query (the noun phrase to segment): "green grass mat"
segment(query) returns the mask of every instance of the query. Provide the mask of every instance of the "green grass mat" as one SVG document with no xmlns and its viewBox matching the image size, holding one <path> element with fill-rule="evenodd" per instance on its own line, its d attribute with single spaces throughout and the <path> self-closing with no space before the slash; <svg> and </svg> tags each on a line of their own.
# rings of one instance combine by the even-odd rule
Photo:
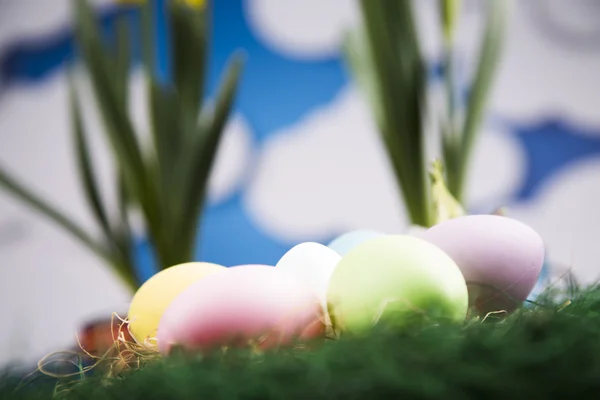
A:
<svg viewBox="0 0 600 400">
<path fill-rule="evenodd" d="M 84 379 L 63 393 L 65 399 L 361 399 L 395 398 L 408 399 L 600 399 L 600 290 L 596 289 L 573 295 L 571 304 L 561 309 L 555 304 L 522 309 L 508 318 L 488 318 L 485 322 L 474 320 L 461 326 L 431 325 L 400 332 L 381 328 L 364 338 L 343 338 L 312 351 L 289 350 L 252 357 L 244 352 L 233 352 L 224 357 L 171 357 L 152 363 L 141 369 L 109 380 L 92 377 Z M 3 380 L 0 384 L 0 399 L 24 399 L 51 398 L 53 386 L 23 382 L 15 392 L 16 381 Z"/>
</svg>

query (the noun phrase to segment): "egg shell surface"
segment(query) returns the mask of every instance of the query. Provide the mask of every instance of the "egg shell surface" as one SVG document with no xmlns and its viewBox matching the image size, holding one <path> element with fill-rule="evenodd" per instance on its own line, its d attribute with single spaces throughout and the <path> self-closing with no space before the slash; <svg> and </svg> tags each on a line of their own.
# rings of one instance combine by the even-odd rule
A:
<svg viewBox="0 0 600 400">
<path fill-rule="evenodd" d="M 536 299 L 543 293 L 548 289 L 551 284 L 550 279 L 550 266 L 548 262 L 547 255 L 547 251 L 545 255 L 544 263 L 541 270 L 540 275 L 534 287 L 523 304 L 523 306 L 528 307 L 534 307 Z"/>
<path fill-rule="evenodd" d="M 450 257 L 437 247 L 421 239 L 406 235 L 388 235 L 367 241 L 350 251 L 338 264 L 332 276 L 328 293 L 328 307 L 335 329 L 351 331 L 355 333 L 363 333 L 380 321 L 399 327 L 405 326 L 412 321 L 423 316 L 461 322 L 466 316 L 468 304 L 467 287 L 459 268 Z"/>
<path fill-rule="evenodd" d="M 155 346 L 154 340 L 161 317 L 172 301 L 191 284 L 214 273 L 228 271 L 224 266 L 203 262 L 191 262 L 173 266 L 160 271 L 144 283 L 137 291 L 131 301 L 128 313 L 129 331 L 137 342 L 151 347 Z"/>
<path fill-rule="evenodd" d="M 437 246 L 447 253 L 459 266 L 468 284 L 471 307 L 480 314 L 504 310 L 510 312 L 519 306 L 528 296 L 538 281 L 544 262 L 544 245 L 541 237 L 530 227 L 514 219 L 496 215 L 469 215 L 448 220 L 432 227 L 421 237 Z"/>
<path fill-rule="evenodd" d="M 406 229 L 405 234 L 412 236 L 419 237 L 420 237 L 429 229 L 419 225 L 411 225 Z"/>
<path fill-rule="evenodd" d="M 326 308 L 326 294 L 331 276 L 337 264 L 342 259 L 338 253 L 324 245 L 312 242 L 306 242 L 295 246 L 283 255 L 276 265 L 276 267 L 285 271 L 293 274 L 307 284 L 314 292 L 321 302 L 324 309 Z"/>
<path fill-rule="evenodd" d="M 359 229 L 361 230 L 356 230 L 345 233 L 339 236 L 330 242 L 327 247 L 337 252 L 339 255 L 344 256 L 351 250 L 365 241 L 379 237 L 383 236 L 386 234 L 377 231 L 365 229 Z"/>
<path fill-rule="evenodd" d="M 276 345 L 289 343 L 295 339 L 312 339 L 323 335 L 325 327 L 322 316 L 322 310 L 317 297 L 310 289 L 293 275 L 271 266 L 255 265 L 233 266 L 224 274 L 215 274 L 193 284 L 174 300 L 161 319 L 158 332 L 158 340 L 159 350 L 165 354 L 169 353 L 174 344 L 188 350 L 210 350 L 224 345 L 233 346 L 245 346 L 251 341 L 258 341 L 261 348 L 267 348 Z"/>
</svg>

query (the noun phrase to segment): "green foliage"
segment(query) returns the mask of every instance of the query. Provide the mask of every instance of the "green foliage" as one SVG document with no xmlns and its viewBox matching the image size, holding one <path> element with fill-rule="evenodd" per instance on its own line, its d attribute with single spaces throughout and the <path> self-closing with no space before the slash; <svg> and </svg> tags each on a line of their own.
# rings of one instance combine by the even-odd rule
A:
<svg viewBox="0 0 600 400">
<path fill-rule="evenodd" d="M 242 351 L 230 351 L 224 355 L 201 357 L 173 356 L 150 364 L 140 370 L 127 373 L 113 379 L 87 378 L 63 392 L 65 399 L 277 399 L 360 399 L 383 398 L 434 399 L 588 399 L 597 398 L 600 382 L 600 289 L 572 293 L 570 305 L 547 301 L 531 308 L 524 308 L 507 318 L 490 315 L 485 321 L 473 320 L 461 325 L 433 324 L 399 332 L 382 327 L 366 337 L 346 337 L 311 350 L 295 349 L 255 355 Z M 23 382 L 17 391 L 5 381 L 4 391 L 0 388 L 0 398 L 32 399 L 43 390 L 51 394 L 51 388 L 42 387 L 36 392 L 35 387 Z"/>
<path fill-rule="evenodd" d="M 425 130 L 427 118 L 441 118 L 440 138 L 442 142 L 443 156 L 447 185 L 451 194 L 461 203 L 472 149 L 483 120 L 487 103 L 501 51 L 510 0 L 486 2 L 485 36 L 482 40 L 476 75 L 472 85 L 470 98 L 464 105 L 457 101 L 457 91 L 453 68 L 455 30 L 459 27 L 460 0 L 439 0 L 441 32 L 444 51 L 444 74 L 447 105 L 439 110 L 427 110 L 427 66 L 420 48 L 420 40 L 416 28 L 412 0 L 358 0 L 362 11 L 362 24 L 348 35 L 344 48 L 348 64 L 357 82 L 370 104 L 404 199 L 404 204 L 412 223 L 428 227 L 437 222 L 436 211 L 433 205 L 425 152 L 427 136 Z"/>
<path fill-rule="evenodd" d="M 101 238 L 94 238 L 65 214 L 24 186 L 6 170 L 0 168 L 0 186 L 69 232 L 83 244 L 107 261 L 128 286 L 134 289 L 138 286 L 132 254 L 133 237 L 128 222 L 129 213 L 133 210 L 141 211 L 149 240 L 153 245 L 159 269 L 193 260 L 198 222 L 203 210 L 211 168 L 234 100 L 242 66 L 242 58 L 238 53 L 232 57 L 212 106 L 204 103 L 204 90 L 208 36 L 206 11 L 199 7 L 190 7 L 180 2 L 170 2 L 168 12 L 172 34 L 173 84 L 165 84 L 156 79 L 154 60 L 155 34 L 152 22 L 152 1 L 143 6 L 142 45 L 149 97 L 152 133 L 150 143 L 145 143 L 135 128 L 128 111 L 128 90 L 131 59 L 128 26 L 123 15 L 117 24 L 115 44 L 109 46 L 103 41 L 93 11 L 86 0 L 75 0 L 75 29 L 83 62 L 87 70 L 103 123 L 105 137 L 112 151 L 119 188 L 118 210 L 108 210 L 103 201 L 97 182 L 92 155 L 80 108 L 80 100 L 73 78 L 70 83 L 73 141 L 83 188 L 91 210 L 102 232 Z"/>
<path fill-rule="evenodd" d="M 348 43 L 345 48 L 350 51 L 349 60 L 354 62 L 354 69 L 363 88 L 367 88 L 377 122 L 393 168 L 398 179 L 409 215 L 414 223 L 426 226 L 430 224 L 432 216 L 427 178 L 423 129 L 422 106 L 425 100 L 426 78 L 426 71 L 422 61 L 416 29 L 412 15 L 411 3 L 407 1 L 380 1 L 360 0 L 364 23 L 362 30 L 355 33 L 357 38 L 361 31 L 366 37 Z M 357 47 L 350 49 L 353 43 L 357 43 Z"/>
<path fill-rule="evenodd" d="M 440 0 L 440 13 L 444 35 L 444 39 L 446 43 L 452 43 L 454 38 L 455 30 L 460 12 L 462 4 L 462 0 Z"/>
<path fill-rule="evenodd" d="M 444 130 L 443 143 L 443 152 L 447 167 L 447 175 L 448 187 L 451 192 L 459 201 L 463 201 L 464 195 L 464 187 L 467 177 L 469 164 L 473 147 L 479 130 L 483 121 L 488 100 L 501 54 L 508 14 L 511 4 L 511 0 L 493 1 L 487 3 L 484 37 L 480 45 L 479 56 L 475 77 L 472 83 L 470 97 L 467 103 L 464 118 L 462 125 L 458 123 L 459 112 L 463 111 L 449 105 L 448 118 Z M 448 54 L 446 58 L 445 73 L 447 84 L 448 98 L 456 98 L 452 61 L 452 43 L 446 49 Z"/>
</svg>

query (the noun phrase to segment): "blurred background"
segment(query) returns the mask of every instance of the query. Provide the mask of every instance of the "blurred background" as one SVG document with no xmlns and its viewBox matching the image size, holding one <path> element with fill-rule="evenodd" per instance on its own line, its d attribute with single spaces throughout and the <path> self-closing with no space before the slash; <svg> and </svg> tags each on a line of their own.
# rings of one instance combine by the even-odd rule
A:
<svg viewBox="0 0 600 400">
<path fill-rule="evenodd" d="M 228 56 L 237 48 L 243 48 L 248 56 L 233 115 L 214 166 L 197 259 L 229 266 L 250 263 L 273 264 L 292 246 L 305 240 L 325 243 L 347 230 L 367 228 L 393 233 L 404 232 L 409 225 L 396 184 L 365 101 L 351 80 L 339 49 L 345 30 L 356 22 L 359 14 L 354 0 L 222 0 L 209 2 L 213 20 L 209 88 L 214 88 Z M 551 267 L 563 271 L 569 267 L 584 284 L 596 281 L 600 272 L 600 5 L 597 0 L 517 0 L 484 131 L 477 144 L 468 185 L 468 211 L 486 213 L 507 205 L 509 215 L 531 225 L 545 238 Z M 95 225 L 88 213 L 79 184 L 71 145 L 66 64 L 73 56 L 70 0 L 0 0 L 0 163 L 90 229 Z M 48 352 L 70 347 L 81 324 L 112 312 L 126 313 L 130 295 L 101 261 L 53 225 L 0 190 L 0 364 L 35 361 Z M 482 1 L 465 1 L 459 36 L 460 74 L 470 75 L 481 29 Z M 114 192 L 109 151 L 101 136 L 100 120 L 91 102 L 82 103 L 87 120 L 98 121 L 92 133 L 93 153 L 107 198 Z M 440 56 L 434 0 L 418 0 L 419 28 L 429 60 L 434 67 Z M 130 110 L 141 131 L 145 131 L 146 97 L 141 71 L 132 70 Z M 109 26 L 121 9 L 112 0 L 92 0 L 104 26 Z M 144 237 L 139 234 L 138 253 L 140 268 L 150 277 L 153 269 Z M 158 27 L 165 29 L 158 12 Z"/>
</svg>

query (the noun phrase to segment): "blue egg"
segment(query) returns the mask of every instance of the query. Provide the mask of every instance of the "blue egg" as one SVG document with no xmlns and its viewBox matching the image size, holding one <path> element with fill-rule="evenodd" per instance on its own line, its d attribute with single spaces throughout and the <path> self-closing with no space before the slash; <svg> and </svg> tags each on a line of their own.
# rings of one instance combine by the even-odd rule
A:
<svg viewBox="0 0 600 400">
<path fill-rule="evenodd" d="M 335 239 L 328 244 L 329 248 L 335 251 L 342 256 L 346 254 L 352 249 L 362 243 L 368 240 L 383 236 L 386 234 L 379 232 L 371 230 L 362 229 L 345 233 Z"/>
<path fill-rule="evenodd" d="M 535 286 L 530 294 L 527 299 L 528 301 L 524 302 L 525 306 L 530 306 L 533 304 L 529 302 L 535 302 L 536 298 L 541 294 L 547 289 L 549 282 L 548 282 L 550 277 L 549 272 L 549 266 L 547 260 L 543 265 L 539 278 Z"/>
</svg>

